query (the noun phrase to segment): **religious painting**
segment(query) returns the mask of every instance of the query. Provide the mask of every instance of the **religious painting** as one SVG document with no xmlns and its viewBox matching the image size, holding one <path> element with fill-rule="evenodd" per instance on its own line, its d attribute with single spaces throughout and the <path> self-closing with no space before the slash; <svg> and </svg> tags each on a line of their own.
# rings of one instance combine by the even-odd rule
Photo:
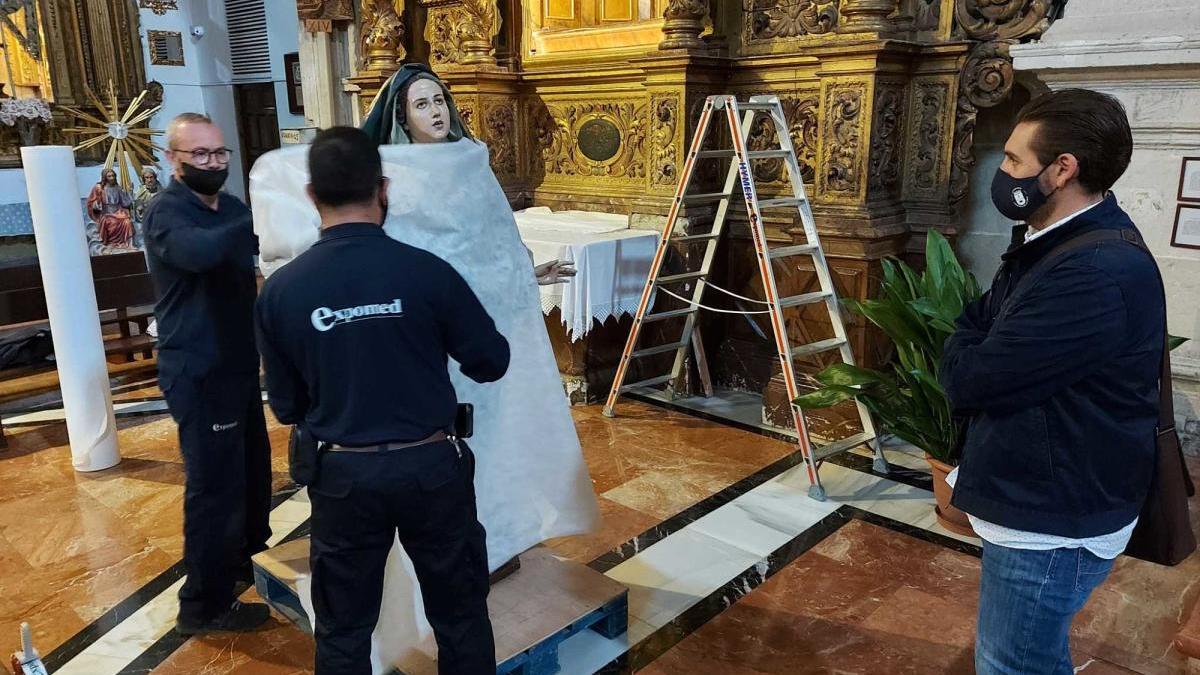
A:
<svg viewBox="0 0 1200 675">
<path fill-rule="evenodd" d="M 1200 249 L 1200 204 L 1181 204 L 1177 208 L 1171 241 L 1171 245 L 1179 248 Z"/>
<path fill-rule="evenodd" d="M 1186 202 L 1200 202 L 1200 157 L 1185 157 L 1182 161 L 1178 200 Z"/>
</svg>

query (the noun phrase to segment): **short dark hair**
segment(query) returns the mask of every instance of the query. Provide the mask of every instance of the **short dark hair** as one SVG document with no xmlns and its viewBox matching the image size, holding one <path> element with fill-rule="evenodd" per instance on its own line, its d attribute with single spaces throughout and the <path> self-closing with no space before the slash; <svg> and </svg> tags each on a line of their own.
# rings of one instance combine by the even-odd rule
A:
<svg viewBox="0 0 1200 675">
<path fill-rule="evenodd" d="M 367 202 L 376 195 L 382 175 L 382 165 L 377 146 L 366 133 L 358 128 L 340 126 L 326 129 L 318 133 L 308 153 L 308 166 L 311 186 L 316 200 L 324 206 L 340 206 Z"/>
<path fill-rule="evenodd" d="M 1036 123 L 1038 127 L 1032 145 L 1040 164 L 1047 165 L 1063 154 L 1072 154 L 1079 163 L 1079 183 L 1092 193 L 1104 193 L 1118 180 L 1128 167 L 1132 152 L 1132 135 L 1125 109 L 1117 99 L 1109 95 L 1085 89 L 1064 89 L 1044 94 L 1030 101 L 1018 113 L 1018 123 Z"/>
</svg>

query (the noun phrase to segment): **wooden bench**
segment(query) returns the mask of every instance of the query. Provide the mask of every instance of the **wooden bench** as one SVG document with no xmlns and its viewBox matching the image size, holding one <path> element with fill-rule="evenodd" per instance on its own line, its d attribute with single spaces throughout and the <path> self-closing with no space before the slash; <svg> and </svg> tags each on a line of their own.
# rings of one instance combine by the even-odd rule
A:
<svg viewBox="0 0 1200 675">
<path fill-rule="evenodd" d="M 131 252 L 91 258 L 92 271 L 102 327 L 115 327 L 115 332 L 109 331 L 104 344 L 106 355 L 119 362 L 108 362 L 109 377 L 119 377 L 153 373 L 158 368 L 153 352 L 156 340 L 146 332 L 152 313 L 151 304 L 156 299 L 142 252 Z M 48 326 L 48 316 L 40 271 L 36 259 L 24 259 L 0 265 L 0 329 L 9 329 Z M 0 371 L 0 404 L 53 391 L 59 388 L 58 372 L 51 365 Z M 0 420 L 0 448 L 6 447 L 3 426 Z"/>
</svg>

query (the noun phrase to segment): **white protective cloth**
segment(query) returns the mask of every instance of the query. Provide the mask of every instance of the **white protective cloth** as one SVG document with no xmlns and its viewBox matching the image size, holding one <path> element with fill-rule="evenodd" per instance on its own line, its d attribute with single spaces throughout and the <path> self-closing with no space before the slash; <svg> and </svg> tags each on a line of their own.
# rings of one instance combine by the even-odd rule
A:
<svg viewBox="0 0 1200 675">
<path fill-rule="evenodd" d="M 610 317 L 636 313 L 658 243 L 659 234 L 653 231 L 628 229 L 627 217 L 612 214 L 576 211 L 552 212 L 542 206 L 514 213 L 521 238 L 533 253 L 536 265 L 556 259 L 575 264 L 577 275 L 565 283 L 540 287 L 542 312 L 547 315 L 557 307 L 571 340 L 582 339 L 591 329 L 593 320 L 604 321 Z"/>
<path fill-rule="evenodd" d="M 434 253 L 454 266 L 470 285 L 509 342 L 512 356 L 508 374 L 497 383 L 480 385 L 460 374 L 457 363 L 450 363 L 450 374 L 459 399 L 475 405 L 475 436 L 469 442 L 477 456 L 476 487 L 480 519 L 487 531 L 489 567 L 493 570 L 520 553 L 549 538 L 581 533 L 592 529 L 598 521 L 597 505 L 544 324 L 531 263 L 517 232 L 510 207 L 489 166 L 487 147 L 475 141 L 380 147 L 385 174 L 391 181 L 385 231 L 393 238 Z M 307 146 L 293 146 L 261 156 L 251 172 L 251 202 L 262 262 L 274 269 L 300 253 L 317 240 L 319 217 L 305 194 Z M 410 563 L 397 546 L 389 558 L 383 603 L 374 638 L 375 671 L 416 647 L 429 653 L 434 649 Z M 311 607 L 307 593 L 301 593 L 306 607 Z"/>
</svg>

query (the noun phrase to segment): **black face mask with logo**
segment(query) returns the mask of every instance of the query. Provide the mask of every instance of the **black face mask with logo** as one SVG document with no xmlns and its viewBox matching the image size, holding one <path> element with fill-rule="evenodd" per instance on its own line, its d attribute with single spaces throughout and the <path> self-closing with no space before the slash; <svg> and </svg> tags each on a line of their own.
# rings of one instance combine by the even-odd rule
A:
<svg viewBox="0 0 1200 675">
<path fill-rule="evenodd" d="M 1015 221 L 1027 221 L 1040 207 L 1044 205 L 1052 194 L 1043 192 L 1038 181 L 1040 177 L 1050 165 L 1049 164 L 1035 175 L 1025 178 L 1015 178 L 998 167 L 991 185 L 991 197 L 996 208 L 1005 217 Z"/>
<path fill-rule="evenodd" d="M 228 166 L 213 170 L 202 169 L 183 162 L 180 179 L 190 188 L 201 195 L 212 196 L 217 194 L 228 178 Z"/>
</svg>

